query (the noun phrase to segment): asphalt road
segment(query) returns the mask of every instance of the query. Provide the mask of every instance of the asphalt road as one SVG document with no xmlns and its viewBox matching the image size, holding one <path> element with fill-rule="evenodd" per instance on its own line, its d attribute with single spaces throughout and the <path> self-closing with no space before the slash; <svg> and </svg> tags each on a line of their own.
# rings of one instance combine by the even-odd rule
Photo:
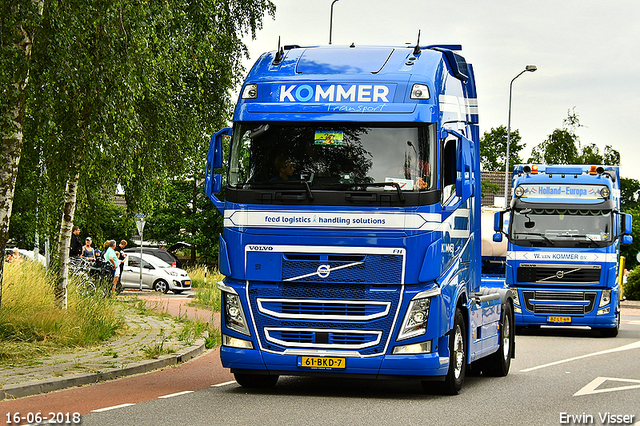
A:
<svg viewBox="0 0 640 426">
<path fill-rule="evenodd" d="M 247 425 L 360 425 L 397 424 L 462 425 L 485 425 L 640 424 L 640 310 L 629 309 L 623 319 L 620 335 L 615 338 L 602 338 L 587 328 L 545 328 L 535 331 L 526 330 L 516 338 L 517 353 L 508 376 L 503 378 L 467 377 L 463 391 L 456 397 L 425 394 L 418 381 L 346 380 L 291 377 L 282 377 L 275 388 L 267 391 L 248 391 L 238 386 L 229 372 L 220 365 L 218 351 L 208 351 L 202 356 L 185 364 L 155 372 L 94 385 L 0 403 L 0 419 L 7 424 L 8 415 L 40 412 L 48 417 L 55 413 L 67 424 L 74 424 L 73 412 L 83 425 Z M 184 314 L 185 296 L 162 296 L 160 301 L 167 311 L 176 310 Z M 157 295 L 150 294 L 151 303 L 157 303 Z M 603 420 L 607 413 L 615 416 Z M 66 412 L 72 423 L 66 422 Z"/>
<path fill-rule="evenodd" d="M 504 378 L 468 377 L 462 393 L 456 397 L 424 394 L 419 382 L 322 379 L 290 377 L 281 378 L 277 386 L 269 391 L 247 391 L 233 382 L 216 385 L 188 393 L 174 393 L 140 403 L 82 415 L 82 425 L 203 425 L 220 424 L 229 425 L 264 424 L 269 425 L 296 424 L 340 425 L 403 424 L 459 425 L 485 425 L 640 424 L 640 317 L 624 317 L 619 337 L 606 339 L 587 329 L 544 329 L 517 336 L 517 356 L 512 364 L 510 374 Z"/>
</svg>

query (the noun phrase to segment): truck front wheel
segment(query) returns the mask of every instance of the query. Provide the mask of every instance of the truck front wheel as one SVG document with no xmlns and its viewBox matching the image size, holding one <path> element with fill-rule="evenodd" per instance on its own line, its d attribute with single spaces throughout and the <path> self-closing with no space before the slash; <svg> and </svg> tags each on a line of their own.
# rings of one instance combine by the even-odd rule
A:
<svg viewBox="0 0 640 426">
<path fill-rule="evenodd" d="M 245 388 L 258 389 L 266 389 L 275 386 L 279 378 L 279 375 L 262 375 L 254 374 L 234 373 L 235 381 L 241 386 Z"/>
<path fill-rule="evenodd" d="M 464 318 L 460 310 L 456 309 L 453 328 L 449 336 L 449 348 L 450 356 L 448 373 L 445 377 L 444 382 L 422 382 L 423 388 L 426 392 L 434 385 L 438 386 L 438 390 L 443 394 L 452 395 L 457 395 L 461 389 L 464 383 L 466 368 L 466 343 L 465 339 L 466 333 Z"/>
</svg>

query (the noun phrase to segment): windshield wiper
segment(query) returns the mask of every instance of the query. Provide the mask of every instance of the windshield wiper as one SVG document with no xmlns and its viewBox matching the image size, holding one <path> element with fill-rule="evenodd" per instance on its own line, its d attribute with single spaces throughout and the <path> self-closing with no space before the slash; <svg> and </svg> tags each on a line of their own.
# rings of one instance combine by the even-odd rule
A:
<svg viewBox="0 0 640 426">
<path fill-rule="evenodd" d="M 380 187 L 391 186 L 395 187 L 398 194 L 399 200 L 404 203 L 405 202 L 405 198 L 400 187 L 399 183 L 395 182 L 373 182 L 371 183 L 342 183 L 326 185 L 327 188 L 343 188 L 362 187 L 366 188 L 367 187 Z"/>
<path fill-rule="evenodd" d="M 545 235 L 541 233 L 529 232 L 514 232 L 514 234 L 519 235 L 533 235 L 538 236 L 542 238 L 546 241 L 550 243 L 551 245 L 555 245 L 555 242 L 554 242 Z"/>
<path fill-rule="evenodd" d="M 307 194 L 308 199 L 313 202 L 314 198 L 309 183 L 305 180 L 299 181 L 301 180 L 276 180 L 278 181 L 262 182 L 250 183 L 250 187 L 255 188 L 267 188 L 287 186 L 291 186 L 294 184 L 303 186 Z"/>
</svg>

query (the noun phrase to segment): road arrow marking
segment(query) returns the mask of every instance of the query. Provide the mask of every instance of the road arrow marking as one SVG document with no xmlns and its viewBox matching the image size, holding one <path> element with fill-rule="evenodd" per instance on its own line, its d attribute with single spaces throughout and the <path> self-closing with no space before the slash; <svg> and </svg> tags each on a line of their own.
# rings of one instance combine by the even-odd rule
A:
<svg viewBox="0 0 640 426">
<path fill-rule="evenodd" d="M 602 393 L 625 390 L 636 389 L 640 388 L 640 380 L 628 379 L 623 379 L 604 377 L 598 377 L 585 386 L 572 396 L 579 396 L 593 394 Z M 607 381 L 611 381 L 627 383 L 634 383 L 634 385 L 621 386 L 617 387 L 598 389 L 596 389 Z"/>
</svg>

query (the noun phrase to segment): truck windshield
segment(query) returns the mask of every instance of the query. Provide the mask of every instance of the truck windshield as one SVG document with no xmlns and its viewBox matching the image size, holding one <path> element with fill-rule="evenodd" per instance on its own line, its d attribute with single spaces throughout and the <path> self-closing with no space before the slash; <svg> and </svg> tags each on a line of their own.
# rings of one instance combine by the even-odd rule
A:
<svg viewBox="0 0 640 426">
<path fill-rule="evenodd" d="M 235 125 L 231 149 L 228 184 L 234 188 L 263 188 L 271 186 L 281 187 L 290 182 L 316 189 L 384 191 L 419 191 L 435 189 L 436 153 L 437 144 L 435 124 L 395 126 L 357 123 L 317 123 L 240 122 Z M 396 183 L 399 185 L 379 185 L 384 182 Z"/>
<path fill-rule="evenodd" d="M 611 244 L 614 238 L 611 211 L 601 210 L 540 209 L 523 208 L 514 210 L 512 216 L 512 222 L 510 232 L 510 238 L 513 243 L 518 245 L 552 247 L 599 247 Z"/>
</svg>

